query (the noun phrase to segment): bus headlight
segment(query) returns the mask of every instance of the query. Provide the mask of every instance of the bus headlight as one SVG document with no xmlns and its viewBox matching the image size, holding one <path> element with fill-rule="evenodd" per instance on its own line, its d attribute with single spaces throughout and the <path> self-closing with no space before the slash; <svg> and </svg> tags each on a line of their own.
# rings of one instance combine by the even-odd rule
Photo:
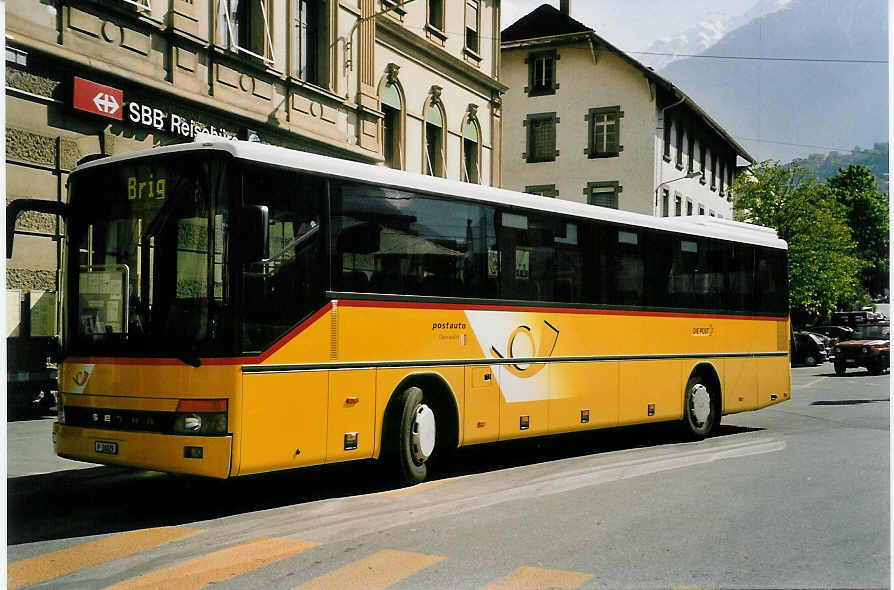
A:
<svg viewBox="0 0 894 590">
<path fill-rule="evenodd" d="M 196 435 L 215 435 L 226 434 L 228 429 L 227 410 L 227 400 L 179 400 L 173 428 L 175 434 Z"/>
</svg>

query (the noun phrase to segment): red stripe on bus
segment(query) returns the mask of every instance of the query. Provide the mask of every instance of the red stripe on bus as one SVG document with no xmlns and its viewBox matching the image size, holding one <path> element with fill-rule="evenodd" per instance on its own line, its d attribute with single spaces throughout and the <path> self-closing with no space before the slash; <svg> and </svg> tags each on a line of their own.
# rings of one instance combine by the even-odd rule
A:
<svg viewBox="0 0 894 590">
<path fill-rule="evenodd" d="M 519 306 L 508 306 L 477 304 L 462 304 L 392 301 L 360 300 L 339 300 L 340 307 L 436 309 L 452 310 L 495 311 L 552 313 L 563 313 L 624 316 L 645 316 L 710 319 L 757 320 L 768 321 L 786 321 L 788 317 L 761 316 L 721 314 L 673 312 L 578 308 Z"/>
<path fill-rule="evenodd" d="M 202 365 L 219 366 L 250 364 L 259 364 L 286 345 L 289 341 L 309 327 L 332 308 L 332 302 L 329 302 L 303 322 L 281 337 L 275 344 L 260 355 L 252 356 L 228 357 L 209 357 L 200 359 Z M 157 366 L 182 364 L 180 360 L 173 358 L 99 357 L 72 357 L 64 360 L 65 362 L 88 363 L 142 365 Z"/>
<path fill-rule="evenodd" d="M 673 312 L 551 307 L 485 305 L 481 304 L 458 304 L 409 301 L 338 300 L 339 307 L 427 309 L 522 312 L 583 314 L 621 316 L 647 316 L 681 318 L 780 321 L 787 321 L 787 317 L 706 314 Z M 283 347 L 292 339 L 312 325 L 332 308 L 331 300 L 306 320 L 279 339 L 273 346 L 260 355 L 252 356 L 200 358 L 202 365 L 217 366 L 225 366 L 261 363 Z M 98 357 L 72 357 L 66 362 L 163 366 L 181 364 L 180 360 L 172 358 Z"/>
</svg>

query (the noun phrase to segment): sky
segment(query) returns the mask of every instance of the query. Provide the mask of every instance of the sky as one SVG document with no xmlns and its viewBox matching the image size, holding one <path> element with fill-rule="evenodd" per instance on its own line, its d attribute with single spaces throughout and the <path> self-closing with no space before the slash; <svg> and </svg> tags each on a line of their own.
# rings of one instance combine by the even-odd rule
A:
<svg viewBox="0 0 894 590">
<path fill-rule="evenodd" d="M 663 0 L 571 0 L 570 15 L 582 23 L 591 27 L 601 36 L 625 52 L 643 51 L 649 48 L 656 39 L 687 31 L 701 20 L 742 15 L 759 0 L 678 0 L 671 2 Z M 542 4 L 547 3 L 559 8 L 559 1 L 529 0 L 502 0 L 501 5 L 501 25 L 504 29 Z"/>
</svg>

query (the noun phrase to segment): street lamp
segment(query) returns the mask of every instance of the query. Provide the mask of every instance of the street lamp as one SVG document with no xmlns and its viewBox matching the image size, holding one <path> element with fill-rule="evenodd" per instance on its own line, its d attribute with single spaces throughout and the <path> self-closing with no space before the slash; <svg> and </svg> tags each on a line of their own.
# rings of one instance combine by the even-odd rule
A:
<svg viewBox="0 0 894 590">
<path fill-rule="evenodd" d="M 702 176 L 704 174 L 700 171 L 692 171 L 684 176 L 663 182 L 658 185 L 655 190 L 655 203 L 656 209 L 658 206 L 658 199 L 659 191 L 662 187 L 677 181 L 685 179 L 690 179 Z"/>
</svg>

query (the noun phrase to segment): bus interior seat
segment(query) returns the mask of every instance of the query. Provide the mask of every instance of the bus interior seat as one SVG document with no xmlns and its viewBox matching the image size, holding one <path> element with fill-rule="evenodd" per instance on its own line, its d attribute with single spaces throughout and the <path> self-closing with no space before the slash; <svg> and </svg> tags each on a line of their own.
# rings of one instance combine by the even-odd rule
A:
<svg viewBox="0 0 894 590">
<path fill-rule="evenodd" d="M 370 282 L 365 272 L 358 270 L 353 270 L 351 271 L 343 271 L 342 274 L 342 283 L 341 281 L 342 290 L 348 292 L 368 292 Z"/>
</svg>

